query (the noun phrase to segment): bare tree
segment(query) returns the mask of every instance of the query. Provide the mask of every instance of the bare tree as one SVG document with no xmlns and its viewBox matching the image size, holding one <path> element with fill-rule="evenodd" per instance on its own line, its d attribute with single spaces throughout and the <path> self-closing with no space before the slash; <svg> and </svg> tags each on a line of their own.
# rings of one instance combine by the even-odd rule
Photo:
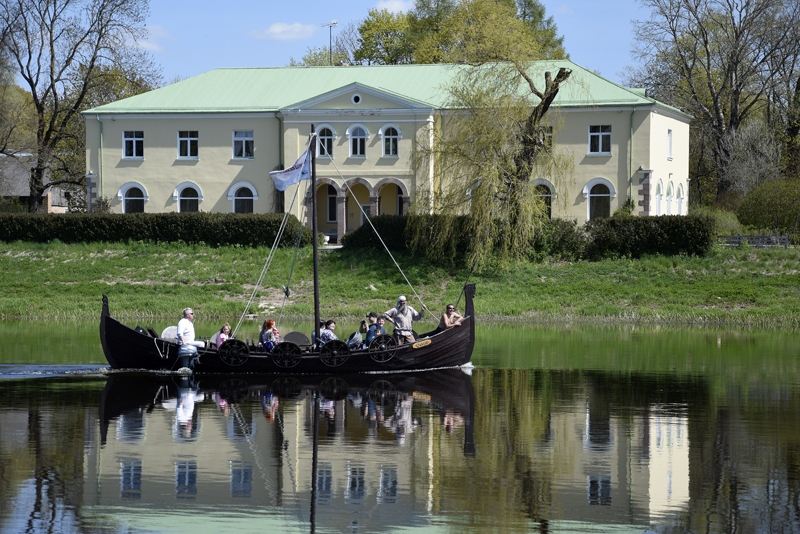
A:
<svg viewBox="0 0 800 534">
<path fill-rule="evenodd" d="M 796 0 L 640 0 L 642 5 L 651 9 L 651 20 L 637 24 L 635 53 L 646 59 L 643 71 L 654 74 L 651 83 L 660 84 L 655 96 L 669 94 L 671 103 L 684 104 L 684 109 L 699 116 L 713 136 L 712 150 L 717 173 L 717 199 L 732 189 L 734 185 L 729 170 L 731 163 L 729 133 L 735 133 L 750 117 L 764 112 L 766 98 L 783 66 L 800 52 L 800 2 Z"/>
<path fill-rule="evenodd" d="M 753 188 L 762 183 L 782 178 L 780 165 L 781 159 L 780 147 L 774 138 L 773 134 L 763 122 L 752 121 L 735 131 L 728 132 L 723 141 L 724 148 L 730 155 L 730 163 L 727 175 L 732 184 L 732 188 L 744 197 Z"/>
<path fill-rule="evenodd" d="M 144 24 L 149 11 L 149 0 L 0 0 L 0 38 L 17 75 L 31 95 L 36 118 L 36 145 L 30 180 L 29 211 L 39 211 L 46 187 L 64 184 L 80 185 L 85 177 L 62 163 L 70 158 L 59 157 L 65 142 L 71 136 L 72 124 L 82 119 L 79 114 L 92 87 L 98 83 L 97 75 L 103 67 L 142 72 L 157 76 L 149 57 L 136 43 L 146 35 Z"/>
</svg>

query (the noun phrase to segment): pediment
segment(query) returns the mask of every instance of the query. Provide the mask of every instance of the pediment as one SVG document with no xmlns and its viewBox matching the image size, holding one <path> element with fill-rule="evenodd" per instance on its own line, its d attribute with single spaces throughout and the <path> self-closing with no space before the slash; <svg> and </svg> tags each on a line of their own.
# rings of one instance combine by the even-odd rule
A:
<svg viewBox="0 0 800 534">
<path fill-rule="evenodd" d="M 346 110 L 359 111 L 363 110 L 398 109 L 430 109 L 434 106 L 386 89 L 376 88 L 355 82 L 286 107 L 282 111 L 313 110 Z"/>
</svg>

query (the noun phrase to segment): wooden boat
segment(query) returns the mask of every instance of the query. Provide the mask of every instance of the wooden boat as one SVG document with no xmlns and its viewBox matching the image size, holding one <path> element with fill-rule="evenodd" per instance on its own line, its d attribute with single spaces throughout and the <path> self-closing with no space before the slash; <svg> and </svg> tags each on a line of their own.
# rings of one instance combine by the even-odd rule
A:
<svg viewBox="0 0 800 534">
<path fill-rule="evenodd" d="M 318 347 L 310 343 L 304 334 L 297 332 L 286 334 L 285 339 L 269 352 L 237 339 L 228 340 L 218 348 L 199 349 L 199 358 L 193 368 L 195 373 L 348 373 L 412 371 L 462 366 L 469 363 L 473 349 L 475 328 L 473 300 L 475 285 L 465 285 L 465 314 L 461 325 L 438 333 L 430 332 L 420 334 L 414 344 L 397 345 L 393 337 L 387 334 L 376 337 L 366 349 L 351 350 L 343 340 L 332 341 Z M 107 296 L 103 294 L 103 303 L 100 321 L 100 338 L 105 355 L 112 369 L 164 371 L 177 371 L 179 367 L 178 345 L 175 341 L 158 337 L 152 328 L 130 327 L 110 316 Z"/>
<path fill-rule="evenodd" d="M 464 285 L 465 311 L 461 325 L 441 332 L 432 331 L 416 336 L 416 343 L 399 345 L 391 335 L 379 335 L 365 348 L 351 350 L 346 342 L 338 340 L 319 345 L 312 343 L 305 334 L 298 332 L 288 333 L 282 342 L 269 351 L 246 343 L 238 339 L 230 339 L 218 347 L 201 348 L 192 369 L 197 373 L 268 373 L 281 372 L 304 373 L 348 373 L 414 371 L 462 366 L 469 363 L 474 345 L 475 333 L 474 305 L 475 285 Z M 181 366 L 178 356 L 178 345 L 175 340 L 161 337 L 151 328 L 129 327 L 112 317 L 109 310 L 108 296 L 104 295 L 100 322 L 100 337 L 104 353 L 112 369 L 164 371 L 177 371 Z M 318 243 L 313 239 L 315 315 L 313 325 L 320 325 L 318 258 Z M 311 190 L 316 191 L 314 148 L 315 139 L 313 135 L 309 149 L 311 165 Z M 315 195 L 312 195 L 312 233 L 317 236 Z"/>
</svg>

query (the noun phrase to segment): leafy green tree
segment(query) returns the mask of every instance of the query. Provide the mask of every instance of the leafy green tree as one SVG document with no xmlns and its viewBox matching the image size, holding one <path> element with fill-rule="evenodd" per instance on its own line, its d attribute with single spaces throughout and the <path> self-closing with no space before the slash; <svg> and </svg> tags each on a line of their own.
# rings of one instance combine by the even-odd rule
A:
<svg viewBox="0 0 800 534">
<path fill-rule="evenodd" d="M 70 164 L 70 156 L 64 153 L 79 128 L 75 123 L 84 121 L 80 114 L 85 107 L 87 96 L 102 77 L 97 76 L 102 68 L 118 67 L 125 73 L 135 72 L 147 80 L 158 80 L 160 76 L 147 54 L 135 43 L 146 36 L 145 23 L 149 8 L 148 0 L 0 0 L 0 34 L 2 45 L 15 68 L 15 73 L 31 96 L 35 117 L 35 158 L 30 177 L 29 211 L 38 211 L 41 207 L 43 195 L 48 186 L 70 184 L 79 188 L 84 182 L 84 170 Z"/>
<path fill-rule="evenodd" d="M 465 215 L 468 222 L 466 230 L 472 239 L 469 259 L 479 266 L 487 265 L 496 247 L 503 262 L 523 258 L 529 250 L 534 235 L 541 223 L 544 207 L 531 181 L 532 175 L 547 176 L 558 182 L 571 172 L 570 160 L 552 149 L 549 137 L 552 126 L 545 117 L 562 84 L 570 78 L 571 70 L 562 67 L 554 74 L 546 72 L 542 81 L 535 80 L 531 60 L 542 56 L 537 40 L 527 24 L 518 18 L 513 5 L 493 0 L 469 0 L 461 3 L 457 17 L 455 45 L 446 53 L 450 59 L 468 63 L 461 67 L 454 83 L 448 88 L 451 98 L 450 109 L 433 132 L 434 143 L 419 142 L 416 159 L 418 171 L 422 172 L 433 165 L 437 187 L 436 200 L 419 195 L 413 207 L 415 217 L 408 223 L 412 233 L 412 246 L 436 258 L 455 256 L 455 233 L 461 230 L 455 217 L 426 217 L 432 212 L 448 215 Z"/>
<path fill-rule="evenodd" d="M 385 9 L 371 9 L 367 17 L 359 27 L 359 47 L 355 53 L 355 60 L 369 64 L 379 64 L 386 65 L 411 63 L 413 58 L 411 52 L 409 15 L 402 13 L 393 13 Z"/>
<path fill-rule="evenodd" d="M 793 61 L 800 52 L 800 4 L 794 1 L 770 0 L 748 0 L 737 2 L 726 0 L 640 0 L 641 4 L 651 10 L 650 20 L 636 25 L 636 53 L 646 60 L 636 79 L 649 81 L 657 90 L 653 96 L 683 108 L 698 118 L 700 123 L 693 131 L 710 135 L 708 146 L 713 162 L 716 185 L 715 197 L 718 202 L 734 189 L 732 170 L 731 136 L 749 120 L 763 120 L 770 92 L 778 81 L 788 62 Z"/>
</svg>

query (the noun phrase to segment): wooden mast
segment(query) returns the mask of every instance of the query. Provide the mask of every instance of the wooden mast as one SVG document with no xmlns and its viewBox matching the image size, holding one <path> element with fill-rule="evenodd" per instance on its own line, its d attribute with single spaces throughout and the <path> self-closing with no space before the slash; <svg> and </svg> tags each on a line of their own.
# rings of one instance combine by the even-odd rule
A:
<svg viewBox="0 0 800 534">
<path fill-rule="evenodd" d="M 311 205 L 312 217 L 312 235 L 313 257 L 314 318 L 314 322 L 312 326 L 313 337 L 311 341 L 316 340 L 316 344 L 319 344 L 318 335 L 319 337 L 320 309 L 319 284 L 318 261 L 318 242 L 316 190 L 316 138 L 314 125 L 312 123 L 311 128 L 311 138 L 309 148 L 311 160 L 311 195 L 312 201 Z"/>
</svg>

